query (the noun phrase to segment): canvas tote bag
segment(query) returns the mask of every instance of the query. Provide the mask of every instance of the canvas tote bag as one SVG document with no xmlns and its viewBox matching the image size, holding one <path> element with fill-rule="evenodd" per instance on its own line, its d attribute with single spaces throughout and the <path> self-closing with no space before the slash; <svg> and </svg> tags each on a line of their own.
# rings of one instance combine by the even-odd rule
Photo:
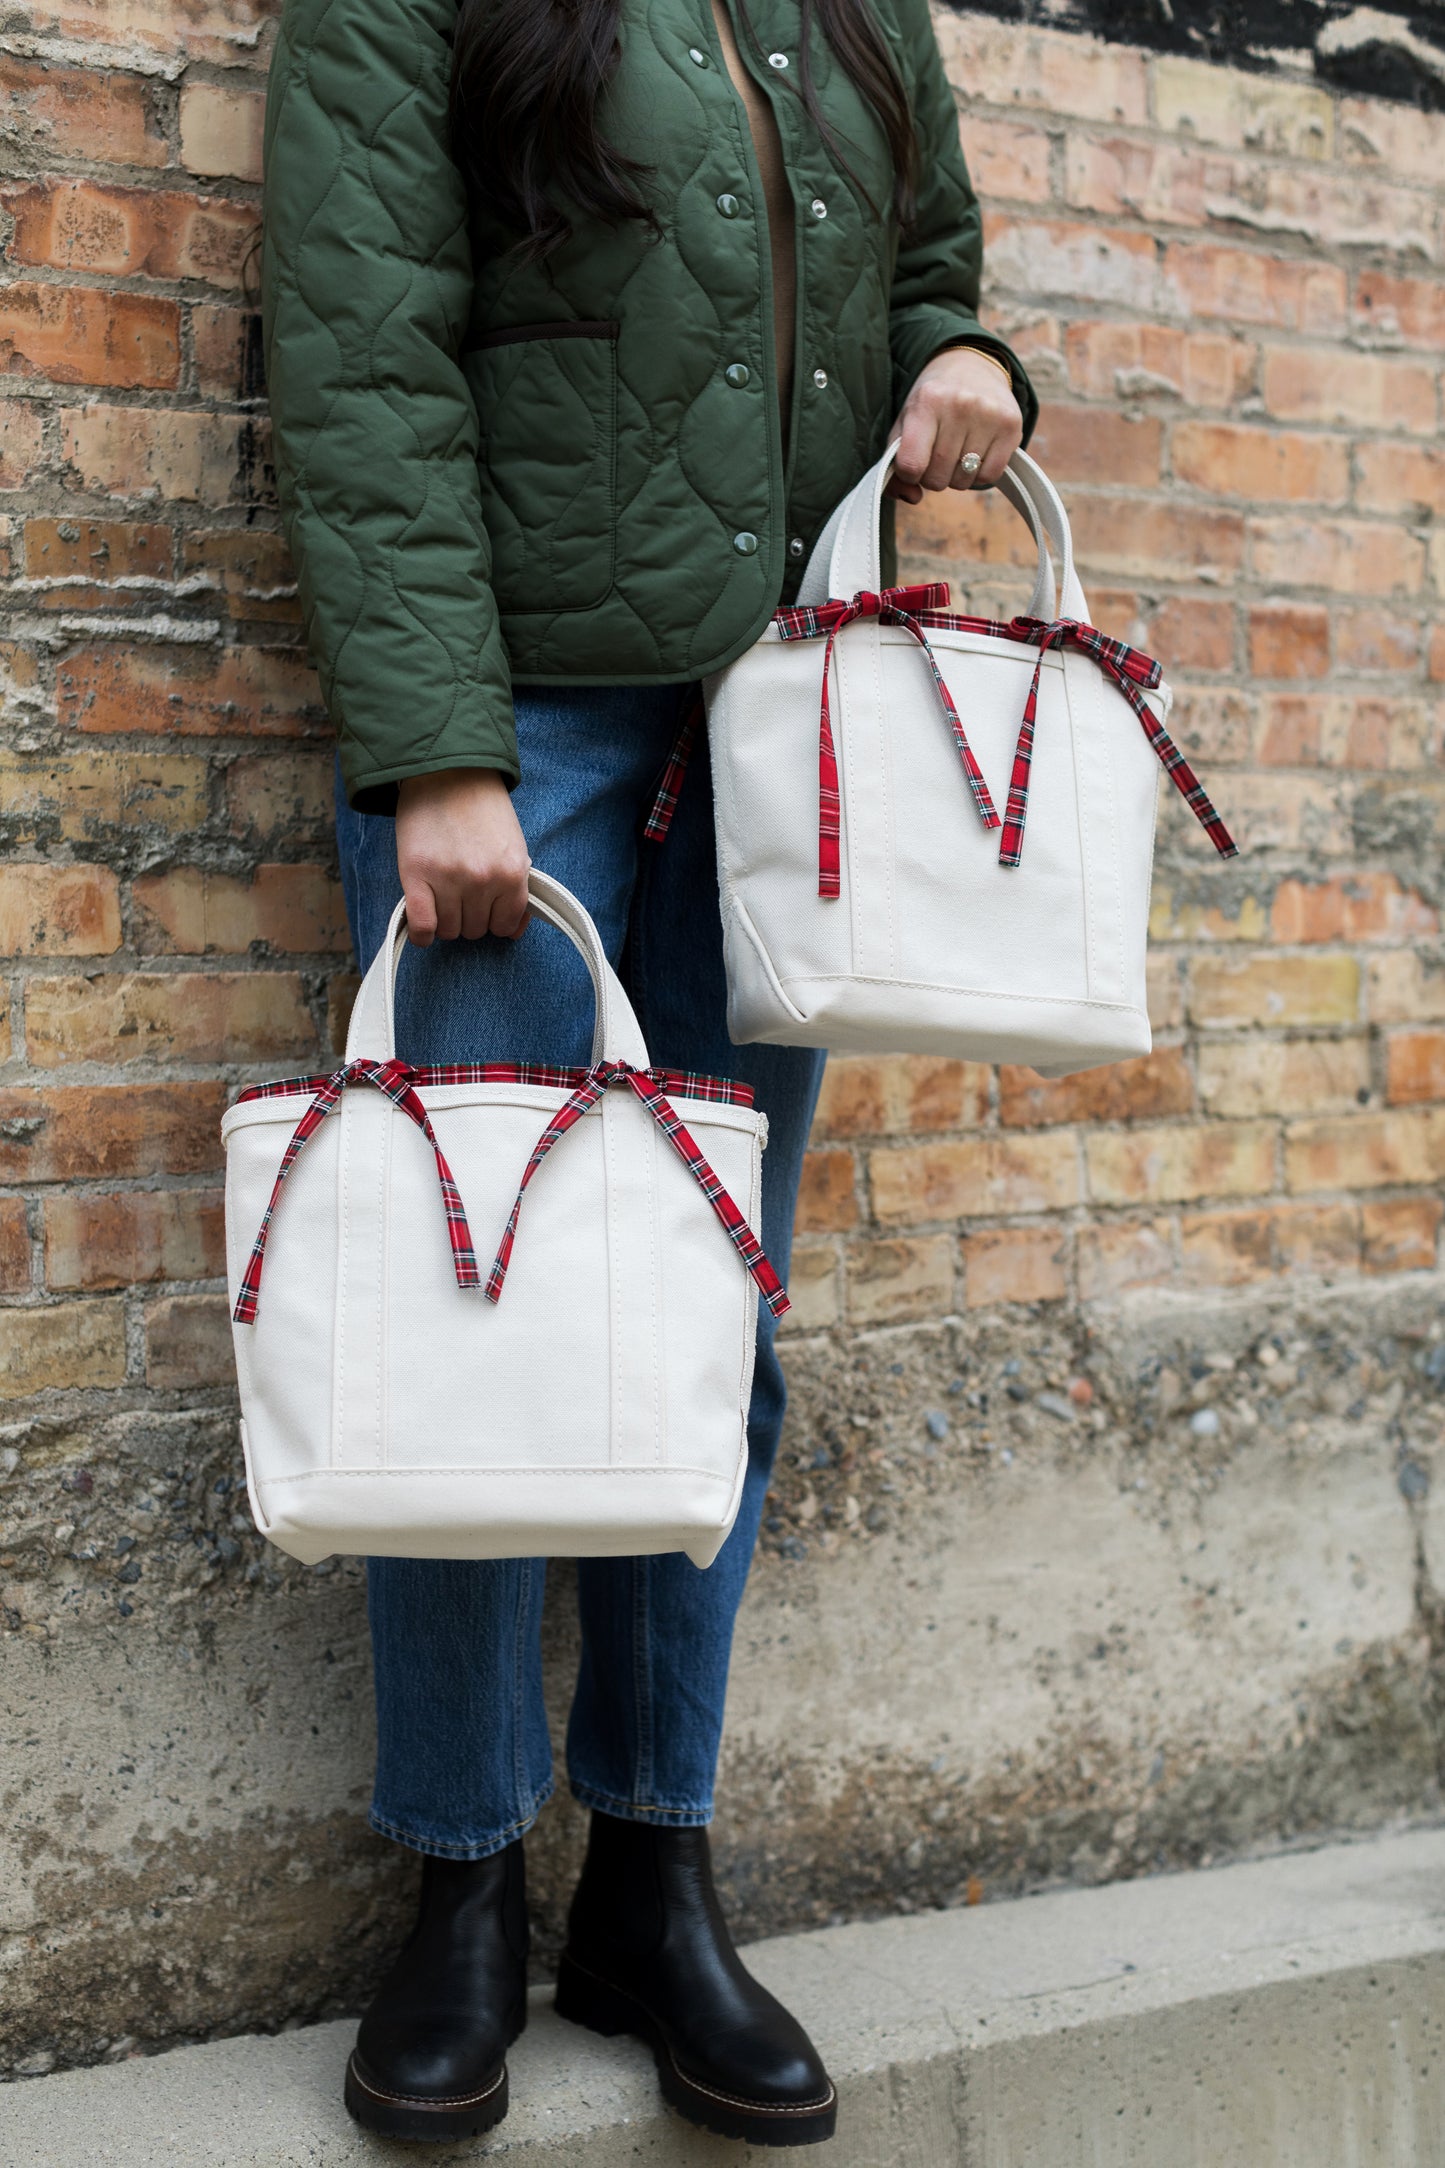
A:
<svg viewBox="0 0 1445 2168">
<path fill-rule="evenodd" d="M 1034 529 L 1039 569 L 1028 613 L 1005 623 L 948 613 L 946 584 L 880 591 L 879 512 L 896 447 L 891 447 L 835 511 L 812 553 L 797 607 L 779 611 L 756 645 L 705 684 L 733 1040 L 1026 1063 L 1052 1077 L 1149 1052 L 1144 960 L 1160 763 L 1224 855 L 1234 854 L 1229 834 L 1164 727 L 1172 696 L 1153 660 L 1095 631 L 1076 571 L 1067 512 L 1043 470 L 1020 451 L 999 486 Z M 681 778 L 681 746 L 660 791 L 649 834 L 663 833 Z"/>
<path fill-rule="evenodd" d="M 699 1566 L 710 1564 L 732 1525 L 742 1489 L 758 1295 L 780 1314 L 788 1301 L 756 1241 L 765 1125 L 746 1086 L 652 1069 L 636 1018 L 585 909 L 563 886 L 533 870 L 531 909 L 571 939 L 588 965 L 597 1002 L 592 1062 L 585 1071 L 499 1064 L 416 1069 L 396 1060 L 393 996 L 405 930 L 401 904 L 359 992 L 341 1070 L 247 1090 L 224 1116 L 228 1271 L 250 1500 L 258 1527 L 283 1550 L 311 1562 L 335 1552 L 448 1558 L 684 1551 Z"/>
</svg>

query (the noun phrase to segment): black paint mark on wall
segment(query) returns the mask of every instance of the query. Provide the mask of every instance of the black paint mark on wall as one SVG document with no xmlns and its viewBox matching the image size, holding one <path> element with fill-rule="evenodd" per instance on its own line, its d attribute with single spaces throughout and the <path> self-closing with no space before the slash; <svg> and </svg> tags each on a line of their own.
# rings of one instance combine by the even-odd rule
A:
<svg viewBox="0 0 1445 2168">
<path fill-rule="evenodd" d="M 1353 93 L 1391 98 L 1433 110 L 1445 110 L 1445 0 L 1376 0 L 1370 5 L 1354 5 L 1351 0 L 969 0 L 962 11 L 986 13 L 1009 21 L 1089 31 L 1101 37 L 1230 64 L 1263 69 L 1306 62 L 1324 83 Z"/>
</svg>

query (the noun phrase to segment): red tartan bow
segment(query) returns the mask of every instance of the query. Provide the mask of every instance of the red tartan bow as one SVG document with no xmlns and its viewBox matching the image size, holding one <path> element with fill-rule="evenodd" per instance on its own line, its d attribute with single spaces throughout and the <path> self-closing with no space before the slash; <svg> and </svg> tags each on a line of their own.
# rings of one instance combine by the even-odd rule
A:
<svg viewBox="0 0 1445 2168">
<path fill-rule="evenodd" d="M 261 1278 L 268 1235 L 281 1190 L 305 1143 L 339 1102 L 345 1089 L 354 1084 L 368 1084 L 384 1092 L 422 1131 L 434 1150 L 458 1287 L 471 1288 L 481 1283 L 462 1200 L 423 1103 L 412 1086 L 417 1069 L 394 1059 L 384 1064 L 359 1059 L 346 1064 L 323 1082 L 300 1119 L 286 1149 L 243 1276 L 233 1315 L 235 1323 L 253 1323 L 258 1315 Z"/>
<path fill-rule="evenodd" d="M 1237 847 L 1194 772 L 1138 688 L 1155 688 L 1162 678 L 1159 662 L 1077 620 L 1044 621 L 1018 616 L 1004 625 L 989 623 L 987 630 L 1037 646 L 1039 653 L 1030 685 L 1014 757 L 1000 849 L 1000 865 L 1016 867 L 1021 859 L 1042 661 L 1047 650 L 1071 645 L 1090 655 L 1133 707 L 1158 758 L 1222 857 L 1237 856 Z M 981 621 L 942 618 L 941 613 L 924 621 L 974 625 Z"/>
<path fill-rule="evenodd" d="M 651 1115 L 692 1174 L 739 1253 L 774 1318 L 783 1316 L 790 1307 L 788 1297 L 752 1230 L 675 1111 L 653 1075 L 623 1062 L 605 1061 L 590 1067 L 582 1083 L 546 1126 L 529 1160 L 484 1290 L 488 1299 L 496 1303 L 501 1294 L 511 1256 L 524 1193 L 550 1147 L 599 1101 L 611 1084 L 626 1083 Z"/>
<path fill-rule="evenodd" d="M 836 636 L 847 624 L 865 616 L 905 628 L 924 650 L 981 818 L 986 829 L 998 828 L 1001 822 L 917 613 L 943 611 L 950 596 L 946 582 L 855 593 L 850 603 L 835 599 L 815 607 L 800 606 L 777 611 L 774 619 L 782 638 L 789 640 L 827 635 L 823 664 L 819 735 L 819 896 L 834 899 L 840 894 L 840 791 L 830 708 L 830 669 Z"/>
<path fill-rule="evenodd" d="M 778 610 L 774 619 L 784 640 L 826 636 L 820 714 L 819 895 L 834 898 L 840 893 L 840 815 L 838 771 L 830 717 L 830 666 L 836 633 L 853 620 L 869 615 L 904 627 L 923 649 L 963 760 L 977 807 L 987 829 L 1002 827 L 999 862 L 1010 869 L 1021 862 L 1042 660 L 1048 649 L 1071 645 L 1090 655 L 1128 700 L 1163 766 L 1223 858 L 1236 855 L 1236 845 L 1196 775 L 1138 688 L 1158 686 L 1161 676 L 1159 662 L 1077 620 L 1048 622 L 1025 616 L 998 622 L 949 613 L 947 583 L 856 594 L 850 603 L 835 599 L 818 606 Z M 1005 820 L 1001 823 L 968 744 L 957 711 L 927 639 L 928 628 L 977 632 L 1034 645 L 1039 649 L 1014 755 Z"/>
</svg>

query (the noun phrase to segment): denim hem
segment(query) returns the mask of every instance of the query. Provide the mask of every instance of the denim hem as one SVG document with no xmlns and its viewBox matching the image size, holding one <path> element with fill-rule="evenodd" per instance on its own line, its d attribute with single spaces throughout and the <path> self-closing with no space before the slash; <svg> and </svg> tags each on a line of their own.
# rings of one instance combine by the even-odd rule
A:
<svg viewBox="0 0 1445 2168">
<path fill-rule="evenodd" d="M 579 1804 L 620 1819 L 676 1827 L 706 1827 L 713 1818 L 713 1808 L 677 1807 L 619 1799 L 573 1780 L 569 1786 L 572 1796 Z"/>
<path fill-rule="evenodd" d="M 551 1797 L 555 1787 L 549 1783 L 536 1797 L 530 1809 L 501 1831 L 489 1833 L 474 1840 L 453 1842 L 423 1834 L 390 1822 L 373 1810 L 369 1814 L 369 1826 L 376 1833 L 422 1854 L 457 1860 L 479 1861 L 491 1857 L 504 1850 L 533 1826 L 541 1809 Z"/>
</svg>

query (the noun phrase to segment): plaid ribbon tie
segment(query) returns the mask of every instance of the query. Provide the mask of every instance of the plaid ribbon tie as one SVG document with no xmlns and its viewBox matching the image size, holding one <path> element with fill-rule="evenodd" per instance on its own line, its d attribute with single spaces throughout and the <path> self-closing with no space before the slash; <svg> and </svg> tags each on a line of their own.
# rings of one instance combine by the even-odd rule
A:
<svg viewBox="0 0 1445 2168">
<path fill-rule="evenodd" d="M 823 604 L 780 609 L 774 619 L 783 640 L 825 637 L 819 731 L 819 897 L 837 898 L 841 888 L 840 845 L 841 820 L 838 766 L 831 722 L 830 681 L 833 648 L 839 631 L 861 617 L 877 617 L 882 624 L 901 626 L 917 641 L 927 660 L 984 828 L 992 830 L 1002 825 L 929 642 L 919 613 L 943 611 L 950 592 L 945 582 L 884 589 L 880 595 L 863 589 L 849 601 L 834 599 Z"/>
<path fill-rule="evenodd" d="M 485 1287 L 486 1298 L 494 1303 L 500 1298 L 511 1257 L 525 1190 L 552 1146 L 590 1110 L 613 1084 L 625 1084 L 645 1107 L 694 1178 L 738 1252 L 774 1318 L 783 1316 L 790 1307 L 788 1297 L 753 1231 L 675 1111 L 654 1075 L 623 1062 L 605 1061 L 591 1067 L 580 1085 L 549 1122 L 531 1154 Z"/>
<path fill-rule="evenodd" d="M 299 1121 L 285 1151 L 242 1280 L 232 1319 L 238 1324 L 254 1323 L 258 1314 L 261 1279 L 268 1236 L 282 1188 L 304 1146 L 351 1085 L 369 1085 L 381 1091 L 420 1128 L 434 1152 L 458 1287 L 469 1288 L 480 1285 L 479 1271 L 460 1194 L 422 1102 L 412 1085 L 417 1070 L 396 1059 L 383 1064 L 359 1059 L 347 1064 L 322 1082 Z"/>
<path fill-rule="evenodd" d="M 1049 623 L 1029 617 L 1016 617 L 1007 624 L 989 624 L 987 630 L 1036 646 L 1038 650 L 1012 766 L 998 862 L 1005 867 L 1016 867 L 1021 860 L 1042 665 L 1046 651 L 1070 645 L 1090 655 L 1134 708 L 1147 737 L 1170 779 L 1200 822 L 1222 858 L 1237 856 L 1237 846 L 1189 763 L 1144 698 L 1142 689 L 1158 686 L 1162 674 L 1158 661 L 1078 620 L 1059 620 Z"/>
</svg>

